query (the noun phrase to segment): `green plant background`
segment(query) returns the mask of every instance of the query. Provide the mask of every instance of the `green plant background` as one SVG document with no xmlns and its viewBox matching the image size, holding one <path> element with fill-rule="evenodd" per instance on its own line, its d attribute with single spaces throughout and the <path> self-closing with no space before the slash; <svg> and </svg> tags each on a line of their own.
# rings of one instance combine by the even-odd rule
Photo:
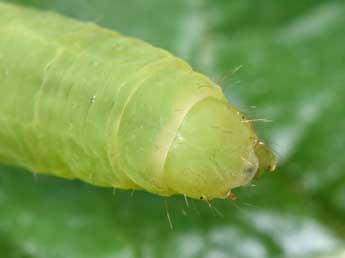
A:
<svg viewBox="0 0 345 258">
<path fill-rule="evenodd" d="M 335 257 L 341 258 L 345 256 L 345 125 L 345 1 L 302 0 L 298 1 L 274 0 L 176 0 L 172 1 L 152 0 L 19 0 L 10 2 L 51 10 L 85 21 L 93 21 L 131 36 L 139 37 L 155 45 L 169 50 L 221 84 L 228 98 L 252 118 L 272 119 L 271 123 L 257 122 L 258 132 L 280 156 L 280 163 L 277 173 L 264 175 L 251 186 L 236 190 L 238 202 L 214 201 L 211 208 L 203 202 L 189 200 L 188 206 L 182 197 L 163 198 L 143 192 L 116 191 L 95 187 L 76 181 L 67 181 L 53 177 L 37 176 L 19 169 L 0 166 L 0 257 L 9 258 L 25 257 L 32 258 L 126 258 L 137 257 L 206 258 Z M 168 226 L 167 207 L 172 221 L 173 229 Z"/>
</svg>

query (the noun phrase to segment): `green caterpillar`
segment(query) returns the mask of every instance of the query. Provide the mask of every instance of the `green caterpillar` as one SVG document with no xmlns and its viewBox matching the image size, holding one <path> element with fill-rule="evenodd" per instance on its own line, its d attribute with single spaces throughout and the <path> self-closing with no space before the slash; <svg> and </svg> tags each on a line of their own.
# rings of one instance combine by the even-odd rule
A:
<svg viewBox="0 0 345 258">
<path fill-rule="evenodd" d="M 196 72 L 186 63 L 167 52 L 136 39 L 130 38 L 89 23 L 83 23 L 51 13 L 32 10 L 0 2 L 0 162 L 26 168 L 37 173 L 44 173 L 72 179 L 76 178 L 96 185 L 126 189 L 141 189 L 164 196 L 182 194 L 194 198 L 214 199 L 228 197 L 232 188 L 248 184 L 258 170 L 273 170 L 276 162 L 274 156 L 258 138 L 252 126 L 239 111 L 229 105 L 220 88 L 206 77 Z"/>
</svg>

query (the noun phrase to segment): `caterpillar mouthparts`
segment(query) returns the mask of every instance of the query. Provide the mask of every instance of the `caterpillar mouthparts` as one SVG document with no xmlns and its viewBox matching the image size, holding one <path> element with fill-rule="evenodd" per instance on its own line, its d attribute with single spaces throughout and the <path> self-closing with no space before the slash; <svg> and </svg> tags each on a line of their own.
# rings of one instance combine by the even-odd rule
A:
<svg viewBox="0 0 345 258">
<path fill-rule="evenodd" d="M 198 199 L 229 198 L 231 189 L 248 184 L 259 171 L 276 169 L 276 157 L 258 138 L 251 123 L 236 109 L 228 103 L 220 87 L 201 74 L 196 72 L 186 63 L 168 52 L 145 43 L 90 23 L 84 23 L 52 13 L 33 10 L 0 2 L 0 162 L 26 168 L 32 171 L 71 179 L 76 178 L 95 185 L 128 189 L 141 189 L 163 196 L 181 194 Z"/>
</svg>

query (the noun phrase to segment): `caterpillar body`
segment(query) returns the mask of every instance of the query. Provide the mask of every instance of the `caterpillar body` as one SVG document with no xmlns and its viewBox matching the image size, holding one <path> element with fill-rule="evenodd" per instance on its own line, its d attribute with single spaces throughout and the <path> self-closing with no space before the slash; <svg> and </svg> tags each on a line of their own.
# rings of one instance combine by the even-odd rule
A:
<svg viewBox="0 0 345 258">
<path fill-rule="evenodd" d="M 90 23 L 84 23 L 52 13 L 32 10 L 0 2 L 0 162 L 26 168 L 34 172 L 50 174 L 71 179 L 76 178 L 96 185 L 128 189 L 141 189 L 164 196 L 183 194 L 190 197 L 210 199 L 227 197 L 232 188 L 247 184 L 260 169 L 274 169 L 275 157 L 257 137 L 252 126 L 243 115 L 228 103 L 219 87 L 203 75 L 196 72 L 186 63 L 168 52 L 145 43 Z"/>
</svg>

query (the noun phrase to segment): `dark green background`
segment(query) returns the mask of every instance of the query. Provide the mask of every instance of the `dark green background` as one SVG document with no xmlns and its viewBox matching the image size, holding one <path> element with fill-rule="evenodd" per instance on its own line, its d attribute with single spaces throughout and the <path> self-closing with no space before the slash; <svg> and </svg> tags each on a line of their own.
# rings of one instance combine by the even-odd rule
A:
<svg viewBox="0 0 345 258">
<path fill-rule="evenodd" d="M 21 0 L 12 2 L 56 11 L 81 20 L 93 21 L 128 35 L 139 37 L 157 46 L 167 49 L 190 62 L 193 66 L 221 84 L 228 98 L 252 118 L 272 119 L 271 123 L 256 123 L 259 133 L 279 155 L 280 163 L 277 173 L 264 175 L 251 186 L 237 190 L 238 202 L 214 201 L 212 209 L 205 202 L 189 201 L 188 208 L 182 197 L 163 198 L 142 192 L 115 191 L 95 187 L 76 181 L 67 181 L 51 177 L 39 176 L 17 169 L 0 166 L 0 257 L 7 258 L 21 257 L 44 258 L 129 258 L 133 257 L 156 258 L 219 258 L 324 257 L 345 258 L 345 103 L 345 1 L 302 0 L 298 1 L 274 0 L 259 1 L 249 0 L 124 0 Z M 169 229 L 165 201 L 168 207 L 174 228 Z"/>
</svg>

